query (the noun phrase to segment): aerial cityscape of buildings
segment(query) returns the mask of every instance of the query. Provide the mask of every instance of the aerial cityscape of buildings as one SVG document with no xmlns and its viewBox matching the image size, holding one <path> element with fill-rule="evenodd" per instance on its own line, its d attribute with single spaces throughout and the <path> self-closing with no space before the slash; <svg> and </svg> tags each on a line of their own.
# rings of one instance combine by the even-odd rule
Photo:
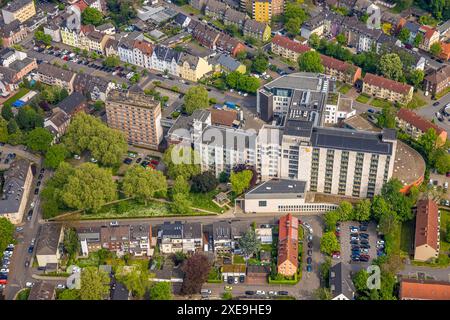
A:
<svg viewBox="0 0 450 320">
<path fill-rule="evenodd" d="M 298 2 L 279 0 L 196 0 L 182 1 L 78 0 L 50 1 L 13 0 L 1 2 L 0 34 L 0 299 L 10 300 L 244 300 L 450 300 L 450 143 L 450 3 L 439 6 L 410 4 L 398 11 L 398 2 L 361 0 Z M 380 267 L 381 286 L 374 288 L 365 282 L 373 267 Z"/>
</svg>

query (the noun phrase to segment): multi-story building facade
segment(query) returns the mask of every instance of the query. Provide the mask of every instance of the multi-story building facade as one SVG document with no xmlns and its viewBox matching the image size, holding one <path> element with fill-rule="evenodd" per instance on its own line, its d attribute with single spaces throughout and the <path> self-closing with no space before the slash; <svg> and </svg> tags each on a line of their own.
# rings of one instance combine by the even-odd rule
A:
<svg viewBox="0 0 450 320">
<path fill-rule="evenodd" d="M 22 222 L 23 217 L 29 197 L 33 176 L 29 160 L 21 159 L 13 162 L 8 170 L 4 172 L 4 181 L 3 188 L 0 199 L 0 217 L 4 217 L 14 224 L 18 224 Z"/>
<path fill-rule="evenodd" d="M 272 40 L 271 44 L 271 48 L 272 52 L 285 58 L 292 61 L 297 62 L 300 55 L 301 54 L 311 50 L 311 48 L 307 46 L 283 36 L 279 35 L 275 35 Z"/>
<path fill-rule="evenodd" d="M 208 63 L 209 62 L 201 57 L 199 57 L 188 54 L 183 53 L 180 58 L 178 62 L 178 68 L 177 75 L 186 80 L 196 82 L 208 73 L 212 71 L 212 66 Z"/>
<path fill-rule="evenodd" d="M 211 170 L 218 175 L 223 171 L 228 172 L 236 165 L 246 165 L 255 169 L 260 180 L 264 181 L 276 178 L 296 180 L 306 180 L 306 191 L 357 197 L 370 197 L 379 193 L 383 184 L 392 176 L 396 147 L 396 135 L 392 130 L 386 129 L 380 133 L 325 127 L 326 124 L 334 124 L 354 114 L 350 100 L 341 98 L 336 91 L 336 80 L 324 75 L 309 73 L 297 73 L 281 77 L 265 85 L 257 93 L 257 111 L 261 119 L 269 123 L 256 132 L 246 131 L 215 126 L 205 122 L 198 127 L 194 145 L 200 156 L 202 171 Z"/>
<path fill-rule="evenodd" d="M 175 50 L 171 48 L 163 46 L 156 46 L 151 57 L 151 68 L 161 72 L 167 72 L 172 75 L 178 76 L 179 74 L 178 69 L 178 65 L 181 59 L 182 53 Z"/>
<path fill-rule="evenodd" d="M 225 12 L 223 21 L 226 26 L 231 25 L 232 25 L 236 26 L 239 30 L 243 28 L 244 23 L 247 18 L 247 16 L 245 13 L 235 10 L 231 8 L 228 8 Z"/>
<path fill-rule="evenodd" d="M 279 224 L 278 255 L 277 262 L 277 269 L 278 273 L 284 276 L 292 277 L 297 273 L 298 263 L 298 234 L 299 222 L 297 218 L 293 216 L 290 213 L 286 215 L 279 218 Z"/>
<path fill-rule="evenodd" d="M 424 89 L 427 94 L 435 95 L 440 93 L 447 89 L 450 85 L 450 65 L 445 65 L 437 70 L 433 71 L 424 78 Z"/>
<path fill-rule="evenodd" d="M 161 225 L 158 236 L 161 242 L 160 248 L 162 253 L 169 254 L 183 251 L 183 224 L 178 221 L 172 223 L 166 221 Z"/>
<path fill-rule="evenodd" d="M 0 23 L 0 38 L 2 39 L 2 43 L 3 47 L 12 47 L 13 45 L 18 43 L 25 39 L 28 34 L 27 28 L 25 28 L 17 19 L 8 24 Z"/>
<path fill-rule="evenodd" d="M 436 133 L 437 137 L 436 144 L 440 146 L 444 145 L 447 140 L 447 131 L 428 120 L 420 116 L 411 110 L 402 108 L 397 112 L 396 119 L 397 126 L 414 139 L 418 140 L 417 139 L 429 130 L 433 128 Z"/>
<path fill-rule="evenodd" d="M 160 102 L 152 99 L 142 93 L 136 92 L 124 92 L 113 90 L 108 96 L 106 103 L 107 122 L 110 127 L 124 132 L 129 143 L 154 149 L 157 149 L 163 137 L 163 132 L 161 124 L 161 109 Z"/>
<path fill-rule="evenodd" d="M 255 20 L 249 19 L 245 21 L 243 31 L 244 36 L 256 39 L 261 41 L 265 41 L 269 40 L 271 34 L 271 30 L 268 24 L 263 22 L 259 22 Z"/>
<path fill-rule="evenodd" d="M 363 79 L 363 83 L 362 92 L 380 99 L 385 99 L 394 103 L 405 104 L 409 103 L 413 97 L 413 93 L 414 89 L 412 86 L 405 84 L 392 80 L 373 74 L 367 73 Z"/>
<path fill-rule="evenodd" d="M 188 253 L 194 253 L 198 251 L 203 251 L 203 229 L 202 224 L 198 222 L 192 223 L 183 223 L 183 237 L 182 242 L 183 252 Z"/>
<path fill-rule="evenodd" d="M 205 11 L 205 15 L 212 18 L 213 19 L 218 20 L 222 20 L 224 19 L 225 11 L 227 10 L 227 6 L 225 3 L 215 0 L 208 0 L 206 3 L 204 10 Z"/>
<path fill-rule="evenodd" d="M 351 84 L 353 85 L 357 80 L 361 78 L 362 74 L 361 68 L 354 65 L 350 63 L 339 60 L 325 55 L 321 55 L 321 60 L 324 67 L 324 73 L 331 76 L 335 77 L 338 81 Z"/>
<path fill-rule="evenodd" d="M 438 258 L 440 249 L 440 217 L 438 205 L 431 199 L 424 199 L 418 201 L 416 208 L 416 218 L 414 244 L 415 249 L 414 252 L 414 260 L 423 261 L 427 261 Z"/>
<path fill-rule="evenodd" d="M 36 8 L 33 0 L 15 0 L 10 2 L 2 8 L 2 12 L 4 23 L 8 24 L 17 19 L 20 23 L 24 22 L 35 15 L 36 15 Z"/>
<path fill-rule="evenodd" d="M 69 94 L 73 92 L 73 85 L 76 75 L 74 72 L 57 67 L 52 65 L 48 63 L 43 63 L 38 66 L 36 74 L 37 80 L 46 84 L 53 86 L 57 86 L 63 88 L 67 90 Z"/>
<path fill-rule="evenodd" d="M 252 3 L 252 15 L 253 19 L 259 22 L 270 23 L 272 18 L 272 1 L 270 0 L 253 0 Z"/>
</svg>

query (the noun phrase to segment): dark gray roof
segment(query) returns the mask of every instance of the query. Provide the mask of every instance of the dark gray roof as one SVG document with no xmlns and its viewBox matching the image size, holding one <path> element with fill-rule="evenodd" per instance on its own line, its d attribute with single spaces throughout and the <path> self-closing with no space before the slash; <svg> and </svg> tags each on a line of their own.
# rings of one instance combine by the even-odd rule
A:
<svg viewBox="0 0 450 320">
<path fill-rule="evenodd" d="M 419 31 L 420 27 L 420 25 L 416 23 L 409 21 L 407 21 L 404 26 L 404 28 L 408 29 L 411 33 L 415 34 Z"/>
<path fill-rule="evenodd" d="M 166 221 L 161 226 L 160 231 L 161 229 L 161 238 L 177 238 L 181 239 L 182 237 L 183 230 L 183 226 L 181 222 L 177 221 L 173 222 L 173 223 Z"/>
<path fill-rule="evenodd" d="M 7 38 L 14 34 L 23 29 L 22 25 L 21 25 L 19 20 L 16 19 L 14 20 L 8 24 L 5 24 L 2 20 L 0 23 L 0 36 Z"/>
<path fill-rule="evenodd" d="M 34 0 L 15 0 L 11 2 L 10 2 L 5 6 L 1 9 L 6 10 L 11 12 L 15 12 L 25 6 L 32 2 Z"/>
<path fill-rule="evenodd" d="M 229 55 L 225 54 L 220 54 L 216 59 L 217 63 L 218 63 L 223 66 L 227 69 L 231 71 L 235 71 L 241 64 L 240 62 L 233 58 Z"/>
<path fill-rule="evenodd" d="M 332 297 L 334 298 L 339 295 L 342 294 L 349 299 L 353 299 L 354 291 L 355 293 L 355 288 L 352 281 L 349 270 L 341 262 L 331 267 L 330 272 L 330 285 Z"/>
<path fill-rule="evenodd" d="M 221 240 L 231 240 L 231 225 L 229 222 L 225 221 L 215 221 L 217 222 L 213 222 L 213 239 L 214 241 Z"/>
<path fill-rule="evenodd" d="M 48 63 L 43 63 L 38 66 L 37 72 L 46 76 L 62 80 L 62 81 L 69 82 L 71 81 L 75 74 L 74 72 L 57 67 Z"/>
<path fill-rule="evenodd" d="M 159 61 L 160 60 L 168 62 L 172 62 L 174 59 L 176 63 L 178 63 L 181 57 L 181 52 L 179 52 L 171 48 L 159 45 L 154 48 L 154 53 L 157 57 Z"/>
<path fill-rule="evenodd" d="M 87 102 L 87 100 L 85 96 L 79 92 L 74 92 L 63 100 L 58 104 L 58 107 L 68 114 L 72 114 L 75 110 L 78 107 L 83 104 Z"/>
<path fill-rule="evenodd" d="M 195 223 L 185 223 L 183 226 L 183 239 L 197 239 L 202 238 L 202 224 L 198 222 L 193 222 Z"/>
<path fill-rule="evenodd" d="M 182 13 L 178 13 L 175 17 L 174 20 L 177 24 L 182 25 L 183 25 L 188 17 Z"/>
<path fill-rule="evenodd" d="M 16 74 L 16 71 L 10 68 L 6 67 L 0 66 L 0 81 L 4 81 L 7 83 L 13 83 L 14 78 Z"/>
<path fill-rule="evenodd" d="M 2 193 L 0 200 L 0 214 L 14 213 L 18 212 L 20 206 L 22 201 L 25 182 L 29 173 L 29 169 L 30 165 L 29 161 L 24 159 L 14 160 L 9 169 L 4 173 L 4 181 Z"/>
<path fill-rule="evenodd" d="M 313 129 L 311 140 L 313 147 L 319 147 L 342 150 L 345 150 L 357 152 L 366 152 L 380 154 L 392 154 L 393 144 L 392 142 L 384 142 L 382 139 L 382 134 L 378 133 L 352 130 L 348 129 L 326 128 L 318 127 Z"/>
<path fill-rule="evenodd" d="M 111 300 L 128 300 L 129 298 L 129 291 L 122 283 L 118 282 L 116 282 L 114 287 L 115 288 L 111 290 Z"/>
<path fill-rule="evenodd" d="M 301 194 L 305 193 L 306 181 L 297 180 L 281 179 L 272 179 L 261 184 L 257 186 L 245 195 L 256 195 L 277 194 Z"/>
<path fill-rule="evenodd" d="M 36 255 L 53 255 L 57 253 L 62 226 L 61 224 L 52 224 L 48 223 L 41 226 L 39 234 L 38 242 L 37 244 Z"/>
<path fill-rule="evenodd" d="M 130 239 L 132 240 L 139 239 L 145 237 L 147 237 L 148 238 L 150 234 L 150 225 L 148 224 L 139 224 L 137 225 L 130 225 Z"/>
</svg>

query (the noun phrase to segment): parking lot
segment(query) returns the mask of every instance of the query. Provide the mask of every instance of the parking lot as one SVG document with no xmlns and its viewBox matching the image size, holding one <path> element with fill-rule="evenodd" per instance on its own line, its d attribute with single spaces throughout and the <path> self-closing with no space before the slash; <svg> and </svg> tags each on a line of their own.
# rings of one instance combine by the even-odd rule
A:
<svg viewBox="0 0 450 320">
<path fill-rule="evenodd" d="M 360 223 L 355 221 L 351 221 L 349 222 L 341 222 L 340 227 L 340 240 L 341 248 L 340 261 L 346 263 L 354 264 L 369 265 L 373 259 L 377 258 L 377 247 L 376 247 L 378 238 L 376 228 L 376 224 L 372 222 L 368 224 L 366 231 L 360 231 Z M 350 243 L 351 239 L 351 234 L 358 234 L 359 240 L 354 240 L 357 242 L 354 242 L 356 246 L 361 246 L 361 240 L 363 240 L 360 233 L 364 233 L 369 235 L 367 241 L 370 248 L 368 248 L 368 253 L 369 257 L 368 262 L 352 261 L 351 257 L 352 255 L 352 244 Z M 350 226 L 354 226 L 358 228 L 358 232 L 352 233 L 350 230 Z M 365 254 L 362 251 L 363 248 L 360 247 L 361 251 L 361 254 Z"/>
</svg>

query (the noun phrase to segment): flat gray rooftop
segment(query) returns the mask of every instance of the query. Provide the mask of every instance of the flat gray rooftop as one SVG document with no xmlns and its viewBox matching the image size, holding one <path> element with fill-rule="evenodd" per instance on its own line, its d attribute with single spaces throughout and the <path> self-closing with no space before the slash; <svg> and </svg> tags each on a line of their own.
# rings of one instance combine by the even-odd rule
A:
<svg viewBox="0 0 450 320">
<path fill-rule="evenodd" d="M 297 180 L 281 179 L 273 179 L 259 185 L 252 190 L 247 193 L 246 198 L 248 195 L 265 194 L 272 194 L 281 193 L 286 194 L 293 193 L 297 194 L 305 192 L 306 181 Z"/>
</svg>

